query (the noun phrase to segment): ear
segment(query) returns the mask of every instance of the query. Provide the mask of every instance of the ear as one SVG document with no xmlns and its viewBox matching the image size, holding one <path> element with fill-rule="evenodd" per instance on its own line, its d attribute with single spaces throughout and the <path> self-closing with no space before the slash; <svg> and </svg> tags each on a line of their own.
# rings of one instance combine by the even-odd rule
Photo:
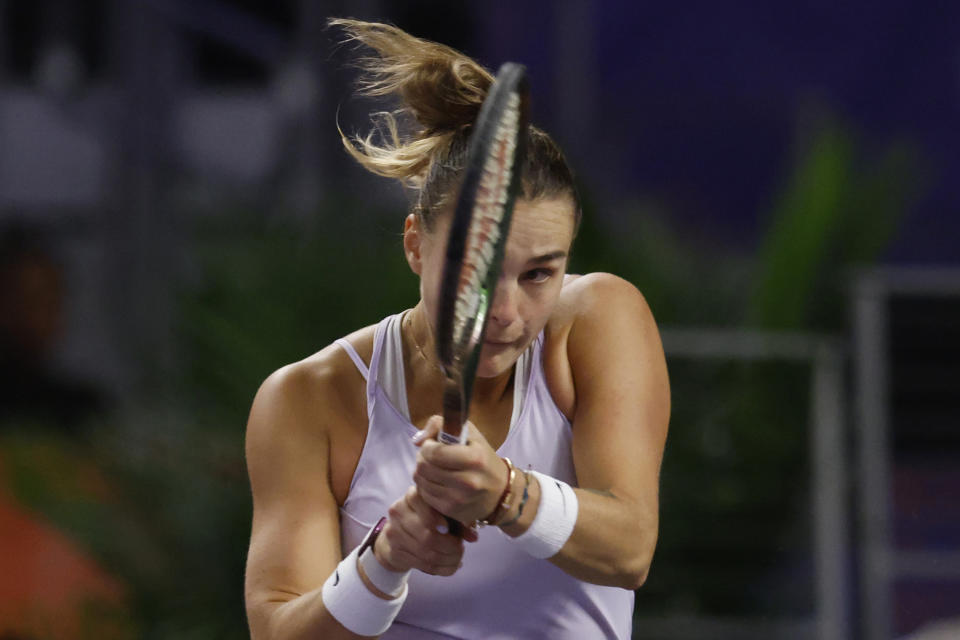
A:
<svg viewBox="0 0 960 640">
<path fill-rule="evenodd" d="M 421 253 L 424 231 L 419 217 L 411 213 L 406 218 L 404 224 L 404 231 L 403 242 L 406 259 L 412 271 L 417 275 L 421 275 L 422 265 L 422 253 Z"/>
</svg>

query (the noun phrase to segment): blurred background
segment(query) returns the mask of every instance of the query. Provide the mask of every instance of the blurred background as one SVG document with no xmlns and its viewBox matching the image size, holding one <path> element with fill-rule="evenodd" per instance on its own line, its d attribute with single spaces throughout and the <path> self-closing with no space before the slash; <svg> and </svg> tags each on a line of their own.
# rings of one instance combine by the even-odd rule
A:
<svg viewBox="0 0 960 640">
<path fill-rule="evenodd" d="M 578 173 L 586 212 L 570 271 L 613 271 L 642 289 L 661 325 L 673 384 L 674 412 L 663 471 L 661 536 L 650 580 L 637 594 L 635 636 L 645 638 L 957 638 L 960 613 L 960 314 L 960 3 L 903 1 L 772 3 L 487 0 L 483 2 L 300 0 L 0 0 L 0 639 L 57 638 L 245 638 L 242 582 L 251 508 L 242 446 L 246 414 L 260 382 L 275 369 L 417 301 L 417 282 L 403 261 L 399 237 L 408 200 L 399 187 L 364 173 L 342 151 L 336 129 L 366 132 L 369 112 L 389 106 L 352 97 L 349 56 L 324 24 L 330 15 L 387 20 L 413 33 L 458 47 L 492 68 L 509 59 L 529 65 L 536 123 L 556 135 Z"/>
</svg>

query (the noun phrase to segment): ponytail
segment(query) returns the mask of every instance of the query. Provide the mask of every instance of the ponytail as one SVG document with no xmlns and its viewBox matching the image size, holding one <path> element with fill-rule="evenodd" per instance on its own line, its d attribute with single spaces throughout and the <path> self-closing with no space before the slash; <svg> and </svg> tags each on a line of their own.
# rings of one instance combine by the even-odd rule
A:
<svg viewBox="0 0 960 640">
<path fill-rule="evenodd" d="M 447 46 L 414 37 L 393 26 L 347 19 L 331 19 L 328 24 L 342 29 L 346 35 L 345 42 L 352 42 L 371 48 L 378 55 L 359 58 L 356 63 L 363 73 L 358 83 L 360 94 L 370 96 L 397 96 L 402 104 L 396 111 L 374 113 L 381 140 L 375 142 L 373 133 L 351 139 L 340 132 L 347 152 L 363 166 L 372 172 L 419 186 L 428 170 L 431 159 L 448 147 L 456 134 L 473 123 L 494 78 L 490 72 L 463 54 Z M 412 124 L 411 131 L 400 132 L 404 123 Z"/>
<path fill-rule="evenodd" d="M 375 174 L 395 179 L 418 192 L 414 209 L 429 230 L 437 210 L 447 204 L 465 163 L 470 129 L 494 80 L 491 72 L 467 56 L 447 46 L 415 37 L 391 25 L 347 19 L 331 19 L 328 25 L 342 29 L 345 43 L 353 43 L 371 49 L 376 55 L 357 58 L 356 63 L 362 72 L 357 86 L 360 94 L 370 96 L 395 96 L 401 104 L 394 110 L 372 114 L 375 130 L 364 137 L 357 135 L 349 137 L 340 130 L 341 139 L 348 154 L 364 167 Z M 560 149 L 547 134 L 531 125 L 528 131 L 528 151 L 522 174 L 522 195 L 531 198 L 569 194 L 576 206 L 578 224 L 580 214 L 572 174 Z"/>
</svg>

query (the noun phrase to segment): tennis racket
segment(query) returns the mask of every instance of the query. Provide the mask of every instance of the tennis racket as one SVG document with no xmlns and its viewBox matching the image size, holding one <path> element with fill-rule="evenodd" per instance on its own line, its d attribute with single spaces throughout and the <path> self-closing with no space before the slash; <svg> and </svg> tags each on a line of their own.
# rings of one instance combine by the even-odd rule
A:
<svg viewBox="0 0 960 640">
<path fill-rule="evenodd" d="M 467 162 L 449 234 L 439 296 L 437 323 L 437 354 L 444 371 L 443 406 L 444 425 L 438 439 L 447 444 L 467 444 L 467 430 L 462 428 L 468 417 L 473 384 L 491 305 L 501 267 L 514 204 L 520 184 L 520 175 L 524 156 L 529 104 L 529 93 L 524 66 L 506 62 L 499 70 L 474 124 L 467 152 Z M 450 520 L 451 532 L 460 524 Z"/>
</svg>

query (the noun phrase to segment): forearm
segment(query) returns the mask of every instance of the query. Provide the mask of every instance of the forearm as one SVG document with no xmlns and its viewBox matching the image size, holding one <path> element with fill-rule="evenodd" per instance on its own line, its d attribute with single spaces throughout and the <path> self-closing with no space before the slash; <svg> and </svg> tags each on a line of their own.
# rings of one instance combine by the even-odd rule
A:
<svg viewBox="0 0 960 640">
<path fill-rule="evenodd" d="M 639 588 L 645 580 L 650 566 L 657 537 L 657 513 L 655 505 L 645 507 L 637 501 L 625 499 L 612 493 L 587 489 L 574 489 L 578 507 L 573 530 L 560 549 L 548 559 L 572 576 L 591 583 L 633 589 Z M 528 503 L 521 517 L 502 530 L 515 539 L 527 532 L 537 517 L 543 492 L 535 476 L 531 475 Z"/>
<path fill-rule="evenodd" d="M 321 587 L 288 600 L 283 593 L 269 592 L 261 599 L 259 612 L 255 606 L 251 606 L 251 634 L 254 640 L 267 639 L 295 640 L 318 637 L 343 638 L 365 638 L 376 637 L 388 628 L 405 600 L 407 572 L 396 572 L 385 569 L 368 546 L 362 555 L 359 547 L 349 554 L 336 568 Z M 253 615 L 255 611 L 262 614 L 257 621 Z M 285 601 L 278 603 L 277 594 Z"/>
<path fill-rule="evenodd" d="M 321 595 L 322 587 L 283 602 L 272 601 L 266 598 L 255 607 L 250 607 L 250 627 L 252 640 L 305 640 L 320 637 L 341 640 L 364 638 L 349 631 L 333 617 L 324 604 Z"/>
<path fill-rule="evenodd" d="M 587 489 L 575 489 L 579 505 L 578 518 L 572 534 L 564 546 L 550 561 L 571 575 L 587 582 L 631 589 L 638 589 L 646 580 L 656 544 L 658 523 L 656 509 L 644 509 L 637 503 L 606 492 L 597 492 Z"/>
</svg>

